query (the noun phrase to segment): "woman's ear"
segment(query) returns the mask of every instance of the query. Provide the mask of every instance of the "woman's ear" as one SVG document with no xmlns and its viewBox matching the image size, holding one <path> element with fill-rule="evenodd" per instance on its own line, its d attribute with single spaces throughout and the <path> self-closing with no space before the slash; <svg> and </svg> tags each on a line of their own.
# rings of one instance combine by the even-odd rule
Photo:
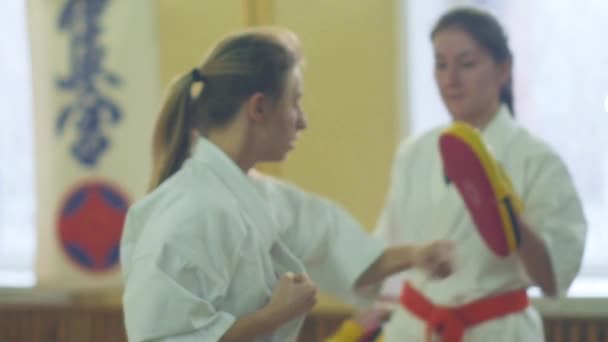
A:
<svg viewBox="0 0 608 342">
<path fill-rule="evenodd" d="M 245 105 L 246 107 L 247 117 L 254 122 L 259 123 L 263 121 L 265 117 L 264 113 L 265 113 L 266 104 L 267 100 L 265 95 L 261 92 L 257 92 L 250 96 Z"/>
<path fill-rule="evenodd" d="M 507 83 L 510 79 L 512 74 L 512 60 L 510 59 L 498 65 L 499 79 L 500 84 L 503 85 Z"/>
</svg>

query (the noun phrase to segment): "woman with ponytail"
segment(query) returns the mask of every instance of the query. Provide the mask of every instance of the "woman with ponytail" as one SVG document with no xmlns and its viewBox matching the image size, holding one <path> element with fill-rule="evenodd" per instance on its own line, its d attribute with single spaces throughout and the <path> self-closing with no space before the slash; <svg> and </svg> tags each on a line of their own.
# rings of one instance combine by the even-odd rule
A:
<svg viewBox="0 0 608 342">
<path fill-rule="evenodd" d="M 378 284 L 389 275 L 414 267 L 422 269 L 433 277 L 443 278 L 451 273 L 450 244 L 442 241 L 390 247 L 368 235 L 354 219 L 336 204 L 254 171 L 255 163 L 282 161 L 294 146 L 299 132 L 306 128 L 306 119 L 300 103 L 302 92 L 301 56 L 297 37 L 287 30 L 263 28 L 246 31 L 228 37 L 218 44 L 202 64 L 183 74 L 172 84 L 162 106 L 153 137 L 153 170 L 148 194 L 129 209 L 121 244 L 121 262 L 125 284 L 123 301 L 126 329 L 130 342 L 157 341 L 295 341 L 305 315 L 316 303 L 316 286 L 355 304 L 366 303 L 376 292 Z"/>
</svg>

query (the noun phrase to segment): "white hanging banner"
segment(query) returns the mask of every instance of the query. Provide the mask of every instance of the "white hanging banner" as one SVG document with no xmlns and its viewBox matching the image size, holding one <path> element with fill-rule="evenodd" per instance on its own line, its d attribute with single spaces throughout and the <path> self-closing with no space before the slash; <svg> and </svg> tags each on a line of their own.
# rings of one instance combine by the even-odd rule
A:
<svg viewBox="0 0 608 342">
<path fill-rule="evenodd" d="M 28 0 L 28 11 L 30 31 L 36 129 L 37 212 L 38 232 L 37 265 L 38 286 L 43 287 L 83 290 L 120 287 L 119 256 L 119 242 L 127 208 L 132 201 L 144 193 L 149 172 L 151 134 L 160 95 L 157 28 L 158 20 L 156 2 L 147 0 Z"/>
</svg>

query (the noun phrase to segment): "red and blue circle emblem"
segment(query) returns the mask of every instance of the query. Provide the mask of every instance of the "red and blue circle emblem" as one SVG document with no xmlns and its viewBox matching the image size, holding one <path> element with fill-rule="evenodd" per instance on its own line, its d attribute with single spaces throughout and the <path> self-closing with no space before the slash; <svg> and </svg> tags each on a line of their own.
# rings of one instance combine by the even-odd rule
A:
<svg viewBox="0 0 608 342">
<path fill-rule="evenodd" d="M 87 270 L 95 272 L 110 270 L 119 263 L 119 248 L 122 230 L 129 203 L 127 197 L 115 187 L 105 182 L 97 181 L 92 181 L 81 184 L 68 193 L 60 208 L 57 227 L 59 239 L 63 249 L 71 261 Z"/>
</svg>

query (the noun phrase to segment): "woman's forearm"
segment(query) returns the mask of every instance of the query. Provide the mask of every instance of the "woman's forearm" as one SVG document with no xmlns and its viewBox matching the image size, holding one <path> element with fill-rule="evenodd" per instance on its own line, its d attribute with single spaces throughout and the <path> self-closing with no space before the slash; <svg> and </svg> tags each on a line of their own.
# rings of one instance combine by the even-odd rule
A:
<svg viewBox="0 0 608 342">
<path fill-rule="evenodd" d="M 374 284 L 380 282 L 390 275 L 406 270 L 414 266 L 417 251 L 419 247 L 411 245 L 404 245 L 400 246 L 388 247 L 376 260 L 376 261 L 371 264 L 358 279 L 355 285 L 358 288 Z"/>
<path fill-rule="evenodd" d="M 365 270 L 355 283 L 355 287 L 359 288 L 374 284 L 382 281 L 389 276 L 402 271 L 415 267 L 422 269 L 432 278 L 439 279 L 449 276 L 453 271 L 454 266 L 453 245 L 452 241 L 442 240 L 438 240 L 432 242 L 420 245 L 415 245 L 411 244 L 389 247 L 384 252 L 380 257 Z"/>
<path fill-rule="evenodd" d="M 220 342 L 230 342 L 249 341 L 270 334 L 282 325 L 287 322 L 286 316 L 280 314 L 269 306 L 263 308 L 246 316 L 239 318 L 220 339 Z"/>
<path fill-rule="evenodd" d="M 244 341 L 250 341 L 262 336 L 271 334 L 282 325 L 310 311 L 316 303 L 316 296 L 317 290 L 315 285 L 306 274 L 287 272 L 282 274 L 274 288 L 268 303 L 260 309 L 248 315 L 239 318 L 222 337 L 221 342 Z"/>
<path fill-rule="evenodd" d="M 539 235 L 524 221 L 520 219 L 521 244 L 519 250 L 519 254 L 528 275 L 543 291 L 548 296 L 557 296 L 557 288 L 556 281 L 549 253 L 545 244 Z"/>
</svg>

